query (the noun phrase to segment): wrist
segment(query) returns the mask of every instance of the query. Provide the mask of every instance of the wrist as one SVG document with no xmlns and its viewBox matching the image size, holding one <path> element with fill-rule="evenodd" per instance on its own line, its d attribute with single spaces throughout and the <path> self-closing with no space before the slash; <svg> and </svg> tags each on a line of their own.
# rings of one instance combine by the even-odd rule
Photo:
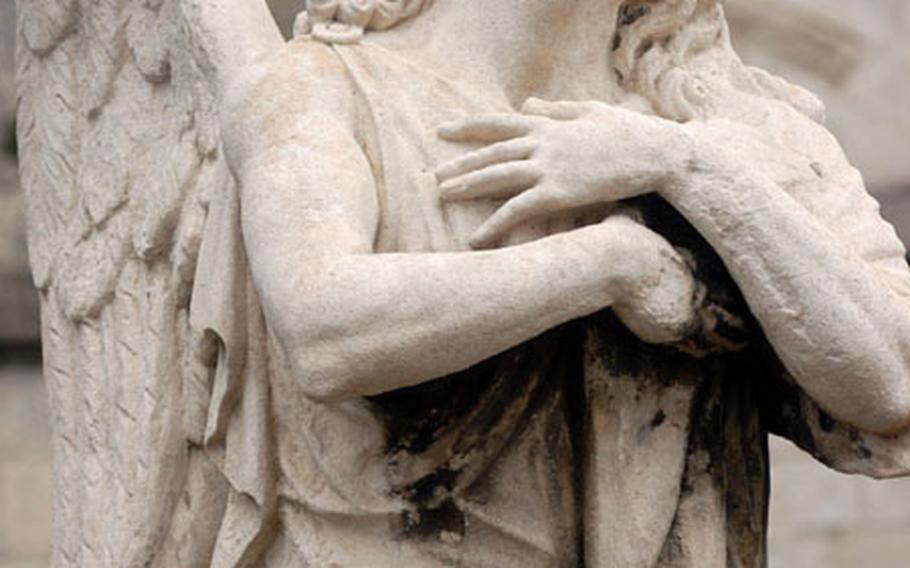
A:
<svg viewBox="0 0 910 568">
<path fill-rule="evenodd" d="M 699 131 L 687 124 L 672 123 L 668 126 L 667 133 L 660 141 L 660 146 L 672 149 L 664 154 L 660 159 L 655 159 L 654 163 L 660 164 L 660 177 L 655 186 L 656 193 L 671 203 L 675 203 L 677 196 L 686 191 L 693 176 L 701 169 L 706 167 L 710 152 L 705 148 L 706 144 L 704 138 Z"/>
<path fill-rule="evenodd" d="M 693 122 L 683 124 L 675 124 L 668 143 L 675 149 L 670 158 L 664 161 L 667 165 L 665 176 L 657 186 L 656 192 L 669 202 L 677 207 L 692 197 L 692 191 L 710 185 L 710 181 L 720 178 L 737 179 L 746 173 L 736 153 L 729 148 L 729 133 L 724 129 L 718 129 L 705 122 Z"/>
</svg>

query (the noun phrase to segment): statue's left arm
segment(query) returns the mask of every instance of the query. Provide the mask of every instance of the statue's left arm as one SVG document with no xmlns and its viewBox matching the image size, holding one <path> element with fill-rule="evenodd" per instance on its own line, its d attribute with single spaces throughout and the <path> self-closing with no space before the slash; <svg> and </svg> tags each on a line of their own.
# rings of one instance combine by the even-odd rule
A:
<svg viewBox="0 0 910 568">
<path fill-rule="evenodd" d="M 905 430 L 910 422 L 910 273 L 904 259 L 905 251 L 891 227 L 880 218 L 876 202 L 866 193 L 860 176 L 850 167 L 831 136 L 824 129 L 792 113 L 794 120 L 805 123 L 799 127 L 806 151 L 803 166 L 813 179 L 788 189 L 775 179 L 773 168 L 793 167 L 791 163 L 777 165 L 765 163 L 751 149 L 747 137 L 737 140 L 737 128 L 731 124 L 708 124 L 694 128 L 691 159 L 685 173 L 659 191 L 701 233 L 723 260 L 782 363 L 804 391 L 830 414 L 863 430 L 887 435 Z"/>
<path fill-rule="evenodd" d="M 509 191 L 514 196 L 475 234 L 476 246 L 495 244 L 509 229 L 527 220 L 556 211 L 606 201 L 616 201 L 656 190 L 687 219 L 720 255 L 783 364 L 805 393 L 833 416 L 869 433 L 894 434 L 910 426 L 910 276 L 902 246 L 891 227 L 879 216 L 876 202 L 866 193 L 860 176 L 851 168 L 834 138 L 822 127 L 786 104 L 764 101 L 752 116 L 754 124 L 729 120 L 698 120 L 682 124 L 599 103 L 549 103 L 531 100 L 519 118 L 504 116 L 477 117 L 442 127 L 441 135 L 453 139 L 471 139 L 493 130 L 499 142 L 442 167 L 439 174 L 444 199 L 477 198 Z M 530 187 L 520 187 L 511 181 L 531 172 L 537 181 Z M 503 155 L 514 161 L 513 146 L 523 148 L 522 161 L 503 164 Z"/>
</svg>

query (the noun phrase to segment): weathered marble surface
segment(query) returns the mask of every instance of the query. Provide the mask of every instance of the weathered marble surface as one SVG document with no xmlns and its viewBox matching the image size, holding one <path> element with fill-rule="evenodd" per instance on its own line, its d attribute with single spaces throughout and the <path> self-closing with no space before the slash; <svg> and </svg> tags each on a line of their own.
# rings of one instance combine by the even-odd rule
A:
<svg viewBox="0 0 910 568">
<path fill-rule="evenodd" d="M 262 8 L 207 3 L 124 5 L 130 26 L 102 6 L 23 11 L 21 64 L 23 173 L 31 202 L 33 268 L 45 303 L 49 377 L 57 418 L 57 483 L 83 479 L 84 493 L 58 500 L 57 564 L 199 563 L 213 554 L 218 564 L 387 564 L 380 555 L 410 555 L 417 564 L 515 564 L 532 550 L 541 565 L 573 563 L 584 548 L 586 565 L 750 565 L 763 557 L 763 428 L 777 428 L 835 467 L 876 476 L 906 471 L 905 439 L 891 436 L 907 423 L 902 347 L 844 335 L 860 326 L 903 338 L 907 311 L 897 299 L 908 275 L 900 247 L 823 129 L 816 100 L 778 80 L 737 66 L 713 3 L 589 4 L 569 9 L 554 21 L 588 43 L 560 46 L 566 59 L 546 70 L 531 24 L 555 23 L 545 9 L 497 5 L 508 18 L 440 2 L 382 47 L 322 47 L 359 39 L 357 10 L 340 11 L 341 28 L 313 2 L 307 38 L 282 48 Z M 707 360 L 644 344 L 682 341 L 683 351 L 733 348 L 743 338 L 718 317 L 738 309 L 705 247 L 648 204 L 634 215 L 687 251 L 695 270 L 657 233 L 619 215 L 583 228 L 564 222 L 498 238 L 519 215 L 598 205 L 589 215 L 608 213 L 600 204 L 656 190 L 686 216 L 724 261 L 790 375 L 782 374 L 768 351 L 755 367 L 742 356 Z M 441 124 L 466 113 L 509 112 L 510 117 L 469 118 L 440 130 L 447 143 L 519 138 L 516 143 L 464 159 L 432 135 Z M 439 205 L 443 202 L 526 189 L 495 223 L 468 239 L 493 211 L 488 205 Z M 608 308 L 619 316 L 581 320 L 462 375 L 461 370 L 565 322 Z M 440 386 L 469 406 L 434 406 L 421 423 L 398 410 L 422 410 Z M 611 8 L 623 32 L 582 31 L 597 21 L 579 13 Z M 461 382 L 486 378 L 500 389 L 488 398 L 456 387 Z M 419 11 L 416 3 L 389 5 L 381 27 Z M 648 36 L 661 33 L 661 9 L 679 29 L 665 48 Z M 476 179 L 458 175 L 517 157 L 519 163 Z M 599 103 L 522 102 L 529 96 L 609 100 Z M 510 409 L 483 431 L 491 402 Z M 605 58 L 615 45 L 609 63 L 580 66 L 577 57 Z M 374 204 L 368 167 L 387 201 Z M 523 505 L 514 487 L 547 498 Z M 743 375 L 763 369 L 793 384 Z M 584 482 L 559 477 L 584 463 Z M 125 522 L 117 535 L 106 529 L 111 513 Z M 442 44 L 421 42 L 421 21 Z M 573 497 L 585 522 L 571 521 Z M 534 83 L 544 70 L 552 82 Z M 501 538 L 518 529 L 514 544 Z"/>
</svg>

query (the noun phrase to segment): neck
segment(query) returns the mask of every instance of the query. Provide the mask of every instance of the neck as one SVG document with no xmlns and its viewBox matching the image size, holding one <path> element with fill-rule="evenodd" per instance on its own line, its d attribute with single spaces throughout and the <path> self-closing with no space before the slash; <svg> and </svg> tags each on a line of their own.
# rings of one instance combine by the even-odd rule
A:
<svg viewBox="0 0 910 568">
<path fill-rule="evenodd" d="M 620 89 L 611 72 L 609 59 L 615 24 L 617 0 L 575 0 L 571 2 L 555 2 L 551 0 L 435 0 L 423 13 L 395 30 L 375 34 L 370 40 L 392 49 L 408 52 L 411 57 L 426 62 L 459 79 L 494 90 L 516 108 L 531 96 L 554 100 L 617 100 Z"/>
</svg>

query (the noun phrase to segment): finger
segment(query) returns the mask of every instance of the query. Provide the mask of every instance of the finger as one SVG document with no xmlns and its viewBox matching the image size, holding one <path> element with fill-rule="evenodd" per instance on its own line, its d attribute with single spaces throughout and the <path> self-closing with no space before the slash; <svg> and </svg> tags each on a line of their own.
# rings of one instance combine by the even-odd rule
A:
<svg viewBox="0 0 910 568">
<path fill-rule="evenodd" d="M 442 139 L 452 142 L 498 142 L 527 135 L 533 128 L 537 121 L 532 117 L 509 114 L 498 114 L 463 119 L 442 124 L 438 130 L 438 134 Z"/>
<path fill-rule="evenodd" d="M 440 185 L 441 196 L 444 201 L 451 201 L 484 198 L 488 199 L 507 197 L 514 195 L 533 186 L 542 176 L 540 170 L 535 166 L 527 162 L 509 162 L 509 163 L 493 165 L 483 169 L 450 179 Z"/>
<path fill-rule="evenodd" d="M 464 155 L 441 166 L 436 172 L 436 177 L 439 182 L 499 163 L 529 159 L 537 145 L 530 140 L 522 138 L 498 143 Z"/>
<path fill-rule="evenodd" d="M 510 200 L 496 211 L 471 237 L 470 244 L 475 249 L 489 248 L 502 239 L 505 234 L 519 224 L 544 216 L 561 208 L 560 200 L 553 192 L 540 187 L 520 194 Z"/>
<path fill-rule="evenodd" d="M 521 112 L 527 115 L 540 116 L 556 120 L 570 120 L 578 118 L 591 111 L 594 103 L 589 102 L 569 101 L 547 101 L 533 97 L 526 100 L 521 109 Z"/>
</svg>

